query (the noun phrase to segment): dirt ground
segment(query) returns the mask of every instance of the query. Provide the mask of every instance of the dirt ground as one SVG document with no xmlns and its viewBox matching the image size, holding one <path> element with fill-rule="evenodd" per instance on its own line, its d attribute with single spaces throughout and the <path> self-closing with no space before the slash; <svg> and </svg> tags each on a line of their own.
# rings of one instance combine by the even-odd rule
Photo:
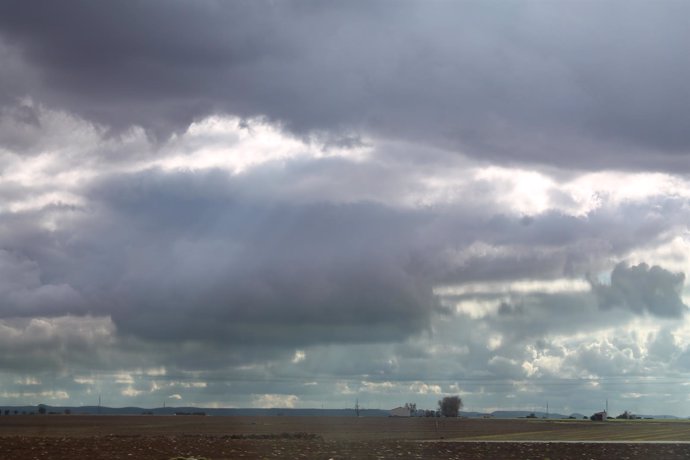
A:
<svg viewBox="0 0 690 460">
<path fill-rule="evenodd" d="M 512 420 L 486 420 L 295 417 L 93 416 L 66 416 L 16 416 L 0 417 L 0 458 L 23 460 L 104 459 L 137 459 L 206 458 L 214 460 L 243 458 L 368 459 L 518 459 L 649 459 L 671 460 L 690 458 L 690 435 L 690 422 L 597 423 L 580 421 L 572 422 Z"/>
</svg>

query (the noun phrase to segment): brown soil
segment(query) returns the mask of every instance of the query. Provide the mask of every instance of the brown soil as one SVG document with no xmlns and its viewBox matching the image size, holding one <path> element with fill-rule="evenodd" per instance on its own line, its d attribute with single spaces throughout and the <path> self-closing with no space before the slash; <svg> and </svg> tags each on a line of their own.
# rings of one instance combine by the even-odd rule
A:
<svg viewBox="0 0 690 460">
<path fill-rule="evenodd" d="M 562 439 L 573 433 L 593 439 L 615 438 L 616 432 L 630 439 L 644 439 L 644 433 L 664 433 L 667 439 L 675 441 L 688 440 L 689 423 L 671 422 L 606 425 L 586 422 L 564 423 L 547 421 L 505 420 L 464 420 L 292 417 L 162 417 L 144 416 L 134 417 L 54 416 L 0 416 L 0 458 L 21 460 L 106 459 L 168 459 L 176 457 L 204 457 L 214 460 L 244 458 L 373 459 L 403 459 L 407 458 L 476 460 L 481 459 L 630 459 L 655 458 L 669 460 L 690 458 L 690 444 L 674 443 L 616 443 L 488 442 L 467 440 L 496 437 L 540 438 L 547 437 Z"/>
</svg>

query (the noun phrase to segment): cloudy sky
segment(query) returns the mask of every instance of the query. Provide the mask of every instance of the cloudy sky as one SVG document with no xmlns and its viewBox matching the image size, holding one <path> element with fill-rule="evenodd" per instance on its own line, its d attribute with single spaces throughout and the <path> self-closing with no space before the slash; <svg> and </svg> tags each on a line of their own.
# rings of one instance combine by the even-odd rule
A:
<svg viewBox="0 0 690 460">
<path fill-rule="evenodd" d="M 575 2 L 408 2 L 137 1 L 123 2 L 0 0 L 0 405 L 31 404 L 76 405 L 102 403 L 109 406 L 306 407 L 392 407 L 410 401 L 431 409 L 442 395 L 460 394 L 468 410 L 522 409 L 588 413 L 602 408 L 607 397 L 612 411 L 690 416 L 690 288 L 686 279 L 690 258 L 690 3 L 633 1 Z"/>
</svg>

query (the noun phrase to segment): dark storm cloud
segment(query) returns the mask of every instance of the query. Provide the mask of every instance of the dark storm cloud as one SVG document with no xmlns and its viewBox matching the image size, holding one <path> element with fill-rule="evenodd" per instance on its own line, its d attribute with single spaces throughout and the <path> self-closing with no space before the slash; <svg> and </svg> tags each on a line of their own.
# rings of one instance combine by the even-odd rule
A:
<svg viewBox="0 0 690 460">
<path fill-rule="evenodd" d="M 75 220 L 62 232 L 13 233 L 23 224 L 21 219 L 3 221 L 4 242 L 23 246 L 19 257 L 7 255 L 7 289 L 0 285 L 0 295 L 46 290 L 52 283 L 83 295 L 93 315 L 111 315 L 120 333 L 170 341 L 181 338 L 242 343 L 308 343 L 316 341 L 370 341 L 395 340 L 426 328 L 431 314 L 439 308 L 432 292 L 431 279 L 413 263 L 408 245 L 425 216 L 372 204 L 297 204 L 257 201 L 242 197 L 230 175 L 221 172 L 168 174 L 152 172 L 113 177 L 90 191 L 92 203 L 88 210 L 66 211 L 61 218 Z M 83 314 L 83 303 L 67 304 L 45 302 L 41 310 L 5 303 L 4 316 Z"/>
<path fill-rule="evenodd" d="M 489 207 L 481 211 L 458 208 L 441 210 L 447 223 L 437 230 L 436 239 L 457 245 L 459 250 L 457 254 L 451 250 L 439 256 L 438 264 L 445 268 L 437 273 L 439 282 L 506 281 L 518 279 L 549 279 L 561 277 L 580 277 L 587 273 L 609 270 L 608 257 L 624 258 L 628 253 L 641 245 L 666 243 L 672 237 L 665 233 L 667 229 L 685 225 L 690 216 L 684 199 L 670 198 L 652 198 L 641 202 L 624 203 L 618 206 L 603 206 L 579 217 L 556 211 L 546 212 L 526 220 L 513 214 L 507 214 L 501 207 L 493 213 Z"/>
<path fill-rule="evenodd" d="M 119 130 L 135 123 L 160 136 L 184 129 L 192 120 L 214 113 L 229 113 L 245 117 L 264 116 L 299 134 L 320 133 L 329 142 L 356 138 L 361 134 L 429 142 L 500 161 L 527 161 L 584 168 L 641 168 L 687 170 L 690 64 L 685 57 L 690 37 L 684 19 L 690 12 L 686 3 L 614 2 L 573 2 L 554 4 L 535 2 L 390 3 L 350 2 L 346 4 L 234 2 L 131 2 L 121 3 L 4 1 L 0 7 L 0 32 L 14 61 L 24 55 L 26 62 L 3 81 L 4 103 L 26 93 L 51 106 L 60 107 Z M 15 76 L 27 74 L 41 83 L 23 87 Z"/>
<path fill-rule="evenodd" d="M 600 306 L 605 309 L 616 308 L 628 309 L 636 313 L 648 313 L 662 317 L 680 318 L 687 312 L 688 306 L 684 304 L 680 296 L 683 288 L 685 277 L 684 273 L 673 273 L 658 266 L 651 267 L 643 263 L 639 265 L 629 267 L 623 263 L 619 263 L 612 272 L 610 285 L 604 285 L 594 284 L 594 288 L 599 300 Z"/>
<path fill-rule="evenodd" d="M 511 303 L 503 303 L 499 309 L 497 316 L 487 319 L 492 325 L 492 330 L 499 331 L 507 338 L 503 342 L 508 349 L 518 343 L 530 343 L 547 336 L 576 333 L 581 331 L 590 330 L 598 325 L 620 323 L 621 319 L 620 313 L 603 315 L 597 310 L 594 298 L 586 291 L 576 293 L 542 294 L 514 295 L 515 300 Z"/>
<path fill-rule="evenodd" d="M 68 283 L 44 272 L 46 261 L 46 255 L 54 251 L 56 240 L 50 235 L 36 227 L 36 218 L 48 218 L 57 213 L 62 215 L 66 209 L 59 206 L 48 206 L 41 212 L 15 216 L 4 214 L 0 217 L 0 238 L 8 249 L 0 248 L 0 318 L 4 318 L 60 315 L 65 313 L 84 314 L 88 309 L 81 294 Z M 35 245 L 34 250 L 29 249 Z"/>
<path fill-rule="evenodd" d="M 607 263 L 643 245 L 664 244 L 667 229 L 689 221 L 682 199 L 653 198 L 619 206 L 604 206 L 577 218 L 556 211 L 525 218 L 492 198 L 501 190 L 482 185 L 483 201 L 423 207 L 395 206 L 378 202 L 348 201 L 344 183 L 371 175 L 368 165 L 346 167 L 337 158 L 258 166 L 238 175 L 219 170 L 189 171 L 146 170 L 134 173 L 101 175 L 79 192 L 89 199 L 79 206 L 50 205 L 41 209 L 0 213 L 0 306 L 0 346 L 4 351 L 0 369 L 39 377 L 36 392 L 60 388 L 74 395 L 100 391 L 92 384 L 55 380 L 52 374 L 94 375 L 103 392 L 124 404 L 134 401 L 145 406 L 177 393 L 185 400 L 244 405 L 261 393 L 297 394 L 307 404 L 372 395 L 413 393 L 411 382 L 429 379 L 451 392 L 450 384 L 462 377 L 462 394 L 482 390 L 477 378 L 502 383 L 499 392 L 511 387 L 508 381 L 525 379 L 532 365 L 536 376 L 562 378 L 558 368 L 541 365 L 532 344 L 546 342 L 538 353 L 565 354 L 563 344 L 548 344 L 551 339 L 621 325 L 650 310 L 612 308 L 601 310 L 595 292 L 512 295 L 490 293 L 478 300 L 505 301 L 505 307 L 480 319 L 440 308 L 431 288 L 440 282 L 465 284 L 529 278 L 545 280 L 610 269 Z M 567 372 L 637 371 L 642 367 L 627 355 L 628 344 L 602 342 L 574 344 L 563 365 Z M 15 294 L 27 295 L 61 285 L 80 298 L 34 296 L 34 303 L 9 303 Z M 167 375 L 145 374 L 149 366 L 164 367 Z M 383 387 L 369 387 L 361 382 L 363 375 Z M 649 282 L 639 295 L 665 284 Z M 363 194 L 374 196 L 379 189 L 372 184 Z M 201 379 L 208 386 L 192 388 L 189 383 Z M 297 347 L 305 357 L 293 361 Z M 118 384 L 112 373 L 125 372 Z M 303 382 L 319 382 L 301 391 Z M 6 388 L 25 387 L 11 382 Z M 678 277 L 669 280 L 677 289 Z"/>
<path fill-rule="evenodd" d="M 332 342 L 398 341 L 427 329 L 434 314 L 443 311 L 432 291 L 436 284 L 523 279 L 553 279 L 607 268 L 602 261 L 625 254 L 640 243 L 658 240 L 666 227 L 648 223 L 649 209 L 669 209 L 680 223 L 688 216 L 671 201 L 601 210 L 577 219 L 556 212 L 533 217 L 529 225 L 519 218 L 495 213 L 491 206 L 457 205 L 426 208 L 399 208 L 371 202 L 331 202 L 304 198 L 302 189 L 318 178 L 317 185 L 342 172 L 356 176 L 356 171 L 332 167 L 332 160 L 323 160 L 324 166 L 285 168 L 280 172 L 269 165 L 238 176 L 215 170 L 200 172 L 167 172 L 151 170 L 130 174 L 106 175 L 83 192 L 90 200 L 83 206 L 48 206 L 40 210 L 0 215 L 0 235 L 7 249 L 0 253 L 2 312 L 3 317 L 82 315 L 111 316 L 119 333 L 147 340 L 194 340 L 199 342 L 296 346 Z M 576 296 L 555 297 L 527 299 L 521 309 L 541 316 L 541 330 L 563 330 L 563 313 L 555 314 L 551 304 L 569 305 L 567 330 L 587 324 Z M 291 184 L 301 198 L 295 201 L 290 187 L 264 188 L 266 168 L 277 183 Z M 536 332 L 527 322 L 509 322 L 521 337 Z M 47 219 L 57 223 L 57 229 L 46 229 L 39 224 Z"/>
</svg>

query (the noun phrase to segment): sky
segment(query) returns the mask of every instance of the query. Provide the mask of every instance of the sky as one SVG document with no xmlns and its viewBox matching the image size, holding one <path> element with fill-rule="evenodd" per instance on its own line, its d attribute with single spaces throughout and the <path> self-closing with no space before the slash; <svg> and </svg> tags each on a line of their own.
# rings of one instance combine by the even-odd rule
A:
<svg viewBox="0 0 690 460">
<path fill-rule="evenodd" d="M 390 408 L 410 402 L 431 410 L 444 395 L 460 395 L 467 411 L 542 410 L 591 414 L 609 404 L 610 411 L 690 416 L 690 288 L 686 279 L 690 253 L 690 3 L 673 1 L 339 2 L 160 0 L 118 2 L 0 0 L 0 405 L 84 405 L 145 406 L 344 408 Z"/>
</svg>

